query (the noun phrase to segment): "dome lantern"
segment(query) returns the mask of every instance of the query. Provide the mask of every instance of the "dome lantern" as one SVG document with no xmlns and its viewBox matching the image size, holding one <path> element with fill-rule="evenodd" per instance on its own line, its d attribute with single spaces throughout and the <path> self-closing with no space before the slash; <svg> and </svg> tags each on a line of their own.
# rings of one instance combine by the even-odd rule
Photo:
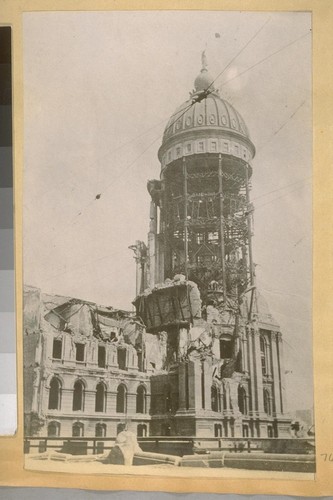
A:
<svg viewBox="0 0 333 500">
<path fill-rule="evenodd" d="M 207 69 L 208 64 L 207 63 L 207 58 L 205 52 L 206 51 L 203 51 L 201 57 L 202 64 L 202 68 L 199 75 L 195 78 L 194 84 L 195 92 L 199 92 L 204 91 L 208 89 L 211 89 L 211 91 L 215 90 L 213 84 L 214 80 L 212 76 L 210 74 Z"/>
</svg>

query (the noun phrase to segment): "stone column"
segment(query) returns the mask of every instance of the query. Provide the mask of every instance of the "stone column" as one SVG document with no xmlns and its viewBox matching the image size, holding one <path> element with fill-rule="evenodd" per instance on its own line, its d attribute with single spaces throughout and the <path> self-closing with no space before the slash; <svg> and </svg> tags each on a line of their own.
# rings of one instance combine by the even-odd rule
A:
<svg viewBox="0 0 333 500">
<path fill-rule="evenodd" d="M 151 199 L 150 206 L 150 223 L 148 237 L 148 256 L 149 268 L 148 287 L 153 288 L 156 283 L 156 273 L 155 269 L 156 257 L 156 245 L 157 223 L 157 207 L 155 203 Z"/>
<path fill-rule="evenodd" d="M 127 392 L 127 414 L 132 415 L 136 413 L 136 392 Z"/>
<path fill-rule="evenodd" d="M 259 330 L 255 324 L 253 338 L 254 344 L 253 349 L 254 347 L 254 356 L 255 378 L 255 386 L 257 405 L 257 411 L 260 417 L 264 412 L 263 389 L 262 367 L 261 363 L 260 340 L 260 334 Z"/>
<path fill-rule="evenodd" d="M 254 335 L 253 330 L 249 327 L 247 327 L 248 351 L 248 363 L 250 379 L 249 384 L 249 416 L 255 416 L 257 408 L 256 392 L 255 383 L 255 371 L 254 362 L 255 364 L 254 355 L 254 341 L 253 337 Z"/>
<path fill-rule="evenodd" d="M 239 417 L 235 419 L 234 424 L 234 437 L 241 437 L 243 436 L 242 427 L 242 418 Z"/>
<path fill-rule="evenodd" d="M 64 413 L 70 413 L 72 412 L 73 404 L 73 389 L 66 388 L 62 388 L 61 399 L 61 412 Z"/>
<path fill-rule="evenodd" d="M 200 361 L 189 361 L 188 364 L 188 377 L 189 399 L 189 409 L 197 411 L 202 409 L 202 367 Z"/>
<path fill-rule="evenodd" d="M 88 413 L 95 413 L 96 392 L 95 390 L 91 390 L 85 389 L 84 393 L 83 408 L 83 412 Z"/>
<path fill-rule="evenodd" d="M 187 373 L 186 372 L 186 362 L 181 362 L 183 363 L 179 363 L 178 370 L 178 380 L 179 402 L 179 411 L 182 411 L 187 409 L 186 398 L 186 382 L 187 384 L 186 377 Z"/>
<path fill-rule="evenodd" d="M 281 402 L 281 411 L 282 415 L 287 413 L 286 400 L 286 392 L 285 369 L 284 362 L 283 345 L 282 334 L 279 332 L 277 335 L 277 341 L 279 369 L 280 380 Z"/>
<path fill-rule="evenodd" d="M 241 337 L 241 345 L 242 361 L 242 365 L 243 371 L 247 374 L 249 373 L 248 346 L 248 340 L 245 332 L 244 332 Z"/>
<path fill-rule="evenodd" d="M 151 400 L 151 394 L 149 393 L 147 393 L 145 397 L 145 412 L 146 414 L 150 414 Z M 147 427 L 147 433 L 149 429 Z"/>
<path fill-rule="evenodd" d="M 223 406 L 225 416 L 226 415 L 230 415 L 231 410 L 230 397 L 230 392 L 229 383 L 228 379 L 224 379 L 224 388 L 223 386 L 224 394 L 224 400 L 225 404 Z"/>
<path fill-rule="evenodd" d="M 212 377 L 212 371 L 207 361 L 204 361 L 202 367 L 204 371 L 204 385 L 203 389 L 205 396 L 205 409 L 210 410 L 211 410 L 211 397 Z"/>
<path fill-rule="evenodd" d="M 259 423 L 259 430 L 260 436 L 258 437 L 268 437 L 267 426 L 267 424 L 265 423 Z"/>
<path fill-rule="evenodd" d="M 31 408 L 33 412 L 38 412 L 39 410 L 39 396 L 40 376 L 40 370 L 37 366 L 34 370 L 33 375 L 33 385 L 32 404 L 32 408 Z"/>
<path fill-rule="evenodd" d="M 109 391 L 107 394 L 107 409 L 106 413 L 109 415 L 117 415 L 116 412 L 116 407 L 117 391 Z"/>
<path fill-rule="evenodd" d="M 271 348 L 272 358 L 273 390 L 273 402 L 274 400 L 273 409 L 273 416 L 277 416 L 281 414 L 281 400 L 280 381 L 278 355 L 277 336 L 276 332 L 272 331 L 271 334 Z"/>
</svg>

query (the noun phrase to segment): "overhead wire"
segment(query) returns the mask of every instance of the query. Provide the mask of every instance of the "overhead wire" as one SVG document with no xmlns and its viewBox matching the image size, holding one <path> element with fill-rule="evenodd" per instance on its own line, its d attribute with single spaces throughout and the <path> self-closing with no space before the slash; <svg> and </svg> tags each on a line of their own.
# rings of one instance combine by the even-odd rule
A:
<svg viewBox="0 0 333 500">
<path fill-rule="evenodd" d="M 164 118 L 143 132 L 114 148 L 106 153 L 97 160 L 95 160 L 87 165 L 86 168 L 92 167 L 94 165 L 100 162 L 112 154 L 113 154 L 128 145 L 131 144 L 151 131 L 168 120 L 169 120 L 178 113 L 184 110 L 180 110 L 171 115 Z M 39 199 L 54 190 L 54 185 L 53 188 L 43 192 L 42 195 L 38 195 L 35 197 Z M 57 189 L 58 188 L 69 181 L 65 179 L 57 185 Z M 175 121 L 176 121 L 180 118 L 178 116 Z"/>
<path fill-rule="evenodd" d="M 262 194 L 256 197 L 251 200 L 252 202 L 262 198 L 268 195 L 288 188 L 300 183 L 306 182 L 308 180 L 312 178 L 312 176 L 309 176 L 289 184 L 273 190 Z"/>
<path fill-rule="evenodd" d="M 113 181 L 106 185 L 103 189 L 99 194 L 99 197 L 112 185 L 120 178 L 124 175 L 124 173 L 132 167 L 136 163 L 138 159 L 142 157 L 145 152 L 159 139 L 161 138 L 161 134 L 159 134 L 142 152 L 125 167 L 119 175 L 111 180 Z M 182 110 L 182 114 L 173 120 L 169 126 L 167 127 L 166 131 L 174 125 L 194 104 L 192 101 L 186 108 Z M 96 199 L 96 197 L 79 212 L 74 217 L 74 219 L 81 215 L 83 211 L 93 204 Z"/>
<path fill-rule="evenodd" d="M 306 100 L 304 100 L 295 110 L 281 126 L 275 131 L 271 137 L 256 150 L 256 155 L 257 155 L 265 148 L 267 144 L 269 144 L 274 137 L 282 130 L 297 113 L 303 106 L 306 102 Z"/>
<path fill-rule="evenodd" d="M 267 60 L 277 54 L 296 43 L 310 34 L 310 32 L 307 32 L 302 35 L 296 39 L 272 53 L 268 55 L 264 58 L 252 65 L 248 68 L 222 83 L 220 86 L 220 88 L 229 83 L 235 79 L 238 78 L 254 68 Z"/>
<path fill-rule="evenodd" d="M 226 70 L 237 58 L 248 46 L 259 34 L 264 28 L 267 24 L 270 21 L 271 17 L 269 17 L 256 33 L 251 37 L 248 41 L 239 51 L 230 61 L 224 68 L 216 77 L 208 87 L 206 90 L 210 90 L 209 89 L 215 82 L 219 77 L 223 75 Z"/>
<path fill-rule="evenodd" d="M 282 198 L 287 195 L 291 195 L 290 194 L 295 192 L 299 190 L 304 188 L 306 186 L 301 186 L 297 188 L 274 199 L 267 202 L 261 205 L 255 207 L 255 209 L 256 211 L 261 208 Z"/>
</svg>

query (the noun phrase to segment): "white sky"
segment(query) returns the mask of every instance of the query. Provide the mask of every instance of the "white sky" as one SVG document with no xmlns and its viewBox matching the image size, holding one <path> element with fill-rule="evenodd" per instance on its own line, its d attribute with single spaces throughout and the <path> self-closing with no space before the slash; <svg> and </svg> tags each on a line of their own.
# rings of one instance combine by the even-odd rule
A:
<svg viewBox="0 0 333 500">
<path fill-rule="evenodd" d="M 312 138 L 311 109 L 311 16 L 306 13 L 194 12 L 88 12 L 24 13 L 25 166 L 24 171 L 24 281 L 47 292 L 73 296 L 129 310 L 135 294 L 135 264 L 129 246 L 139 239 L 146 240 L 149 220 L 149 197 L 146 187 L 146 180 L 159 177 L 160 168 L 157 153 L 164 127 L 170 115 L 186 100 L 201 66 L 201 51 L 206 48 L 210 73 L 216 77 L 222 70 L 269 19 L 261 31 L 216 82 L 217 87 L 228 80 L 221 88 L 222 96 L 231 102 L 245 119 L 257 151 L 253 164 L 253 182 L 252 199 L 256 207 L 255 216 L 254 259 L 257 264 L 257 281 L 284 333 L 286 368 L 290 409 L 312 407 L 311 297 L 312 289 L 311 209 Z M 103 194 L 98 201 L 93 201 L 98 192 Z"/>
</svg>

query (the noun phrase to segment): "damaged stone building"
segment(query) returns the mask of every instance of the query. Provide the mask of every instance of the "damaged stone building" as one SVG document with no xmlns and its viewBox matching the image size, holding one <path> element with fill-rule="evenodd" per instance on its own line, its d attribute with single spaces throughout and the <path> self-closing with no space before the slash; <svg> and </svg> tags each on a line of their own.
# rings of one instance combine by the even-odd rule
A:
<svg viewBox="0 0 333 500">
<path fill-rule="evenodd" d="M 116 436 L 119 423 L 127 420 L 131 428 L 140 436 L 253 437 L 289 437 L 290 420 L 286 411 L 282 337 L 279 326 L 271 315 L 263 297 L 257 289 L 252 251 L 253 209 L 250 199 L 250 187 L 255 149 L 243 118 L 216 90 L 203 54 L 201 72 L 195 80 L 189 99 L 176 110 L 167 124 L 158 156 L 161 164 L 160 179 L 147 182 L 151 203 L 148 242 L 138 241 L 132 246 L 136 262 L 136 283 L 135 314 L 67 297 L 49 296 L 32 287 L 26 287 L 24 305 L 25 422 L 27 435 L 56 436 Z"/>
<path fill-rule="evenodd" d="M 222 98 L 207 70 L 207 61 L 203 52 L 201 70 L 194 83 L 194 88 L 188 100 L 177 109 L 168 122 L 158 154 L 161 165 L 160 179 L 148 181 L 148 190 L 151 197 L 150 222 L 147 245 L 140 240 L 133 246 L 137 267 L 137 296 L 135 300 L 137 315 L 145 324 L 147 332 L 164 339 L 168 347 L 164 372 L 151 378 L 152 404 L 151 434 L 169 435 L 240 437 L 289 437 L 290 418 L 286 411 L 282 337 L 279 326 L 270 314 L 266 301 L 257 289 L 252 251 L 253 221 L 254 208 L 250 200 L 250 186 L 255 148 L 244 120 L 232 105 Z"/>
<path fill-rule="evenodd" d="M 150 381 L 151 374 L 162 368 L 162 357 L 158 338 L 145 332 L 144 326 L 129 312 L 119 310 L 68 297 L 43 294 L 39 289 L 26 286 L 24 290 L 24 391 L 25 435 L 94 437 L 117 436 L 117 426 L 125 420 L 131 419 L 131 425 L 138 435 L 148 436 L 150 417 L 149 411 L 151 394 Z"/>
</svg>

